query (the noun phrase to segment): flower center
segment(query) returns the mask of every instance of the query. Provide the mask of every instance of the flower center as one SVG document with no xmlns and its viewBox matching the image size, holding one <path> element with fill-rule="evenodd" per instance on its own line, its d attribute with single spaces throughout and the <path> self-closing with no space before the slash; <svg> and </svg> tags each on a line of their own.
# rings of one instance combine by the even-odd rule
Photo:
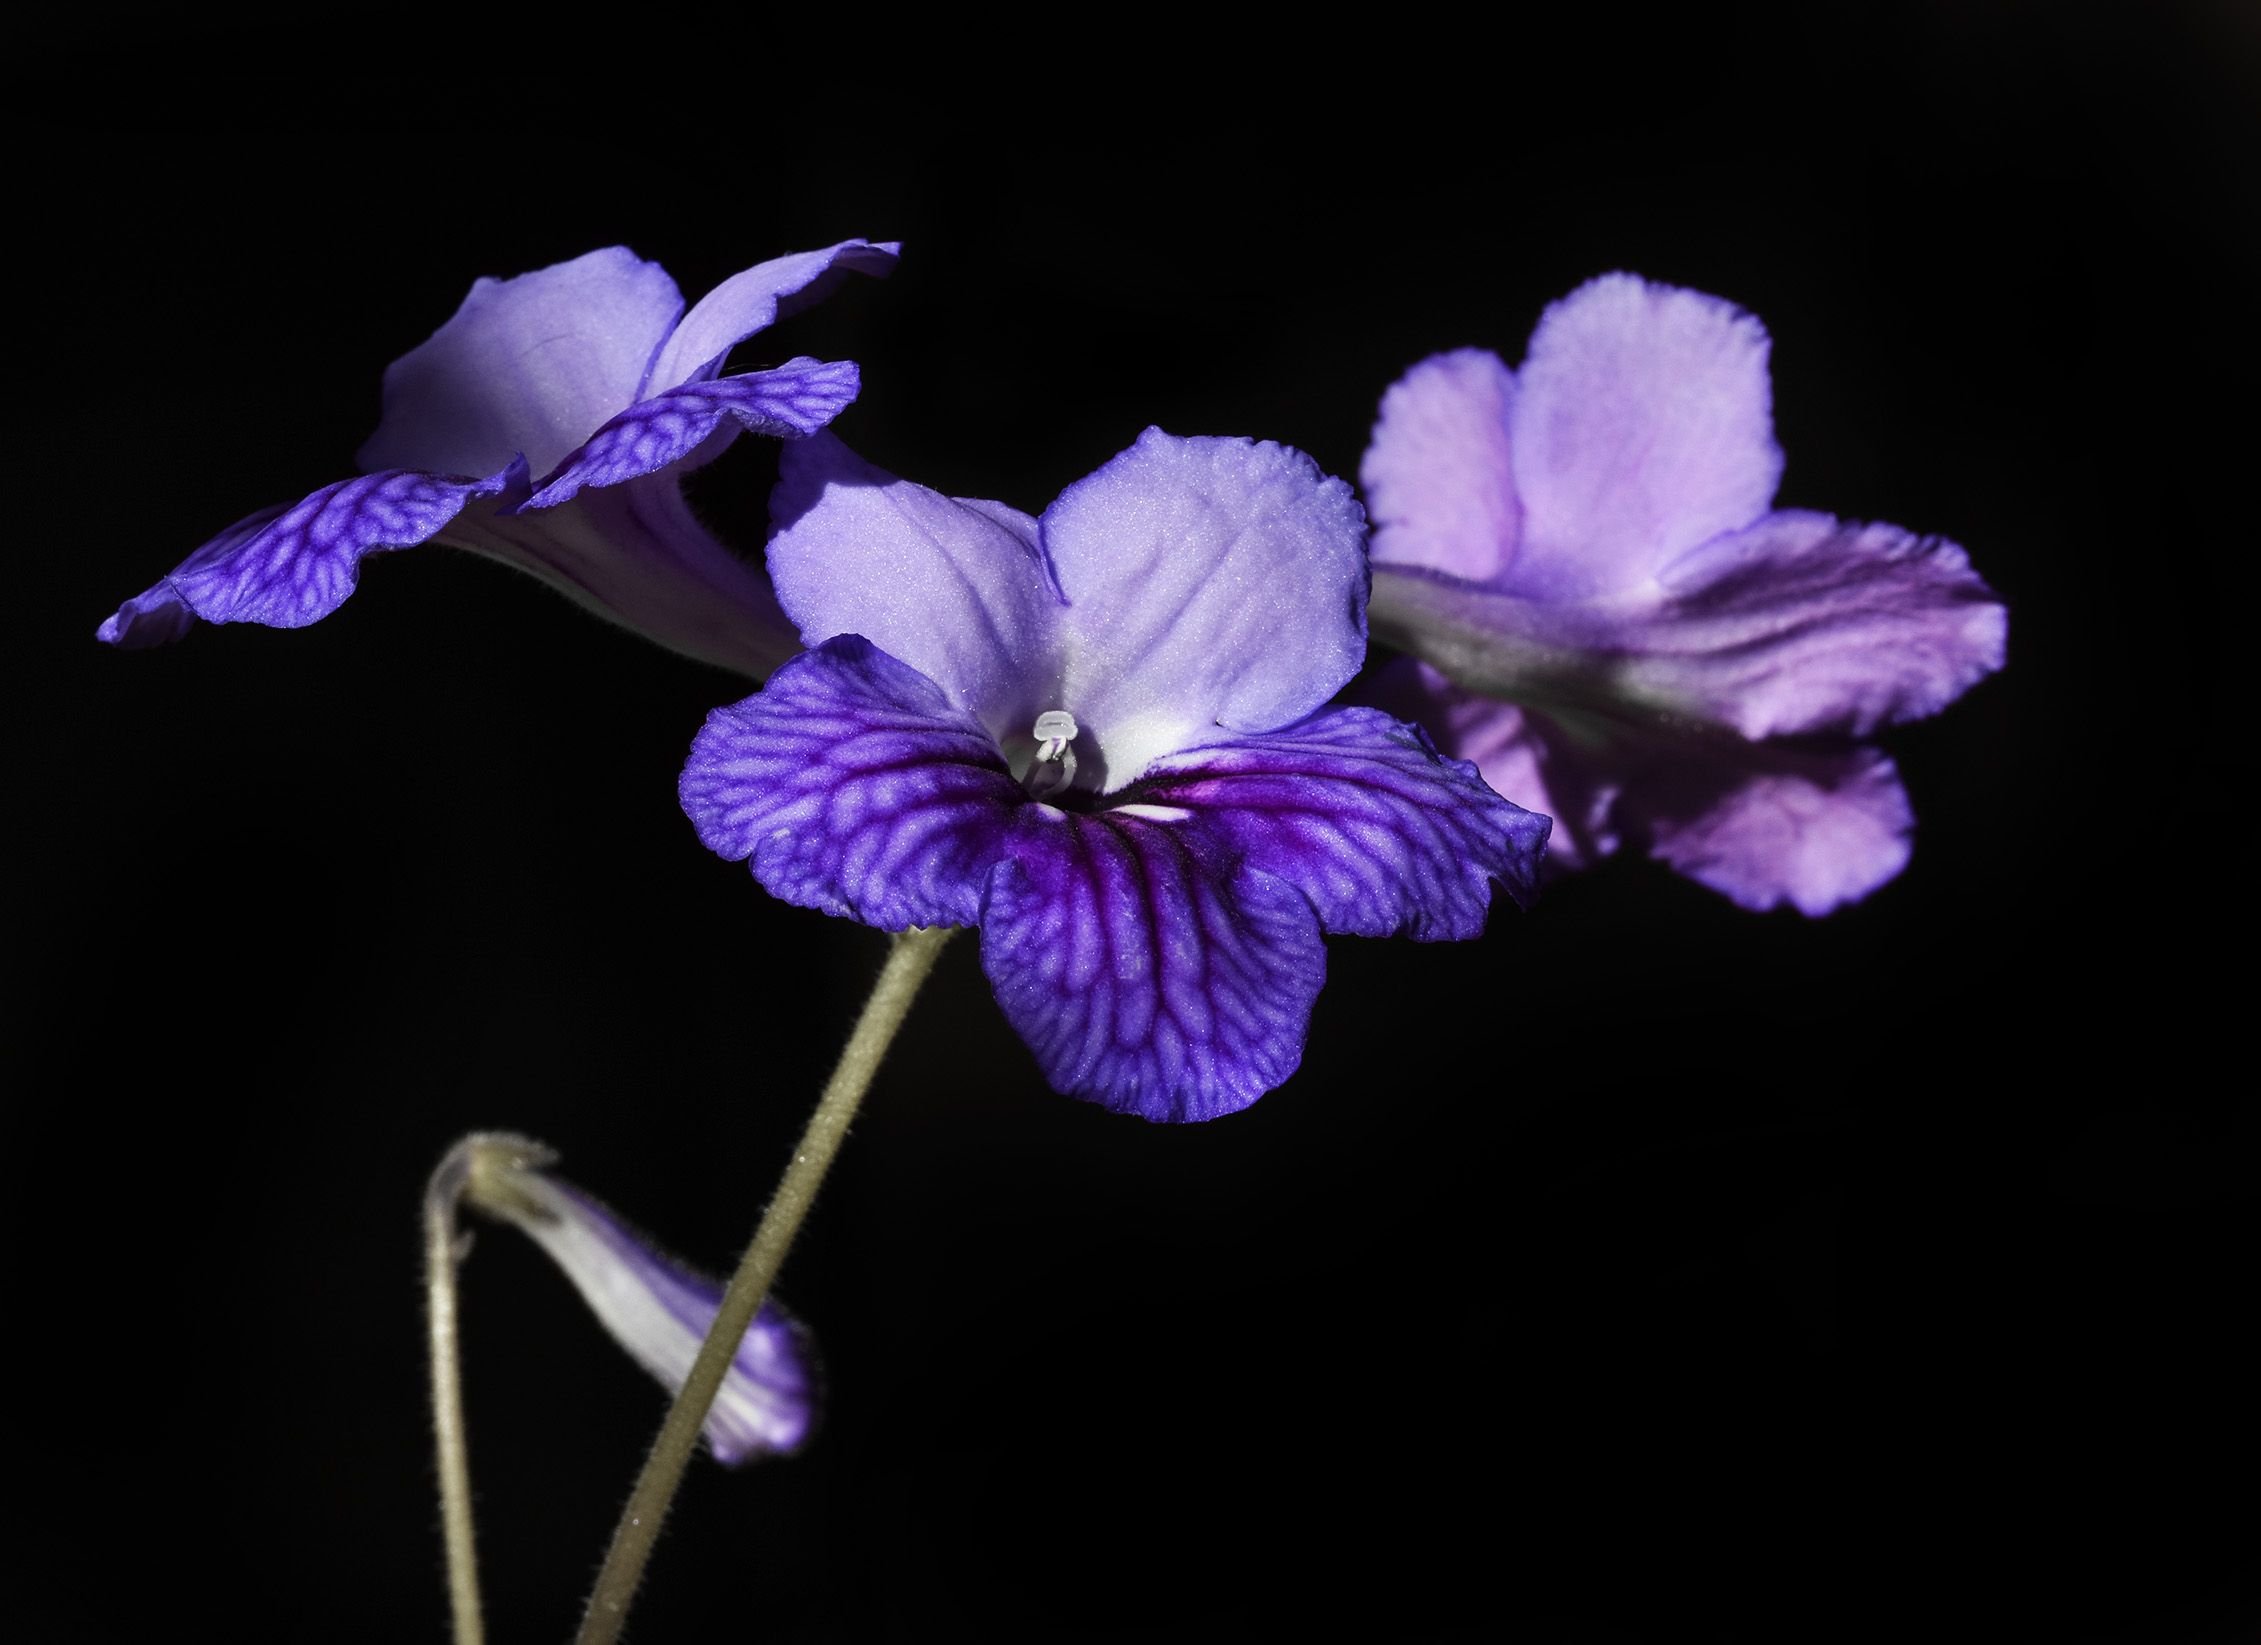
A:
<svg viewBox="0 0 2261 1645">
<path fill-rule="evenodd" d="M 1076 756 L 1070 746 L 1079 734 L 1079 728 L 1072 714 L 1055 708 L 1038 715 L 1032 733 L 1038 745 L 1034 758 L 1022 782 L 1031 797 L 1041 800 L 1068 789 L 1072 784 L 1077 764 Z"/>
</svg>

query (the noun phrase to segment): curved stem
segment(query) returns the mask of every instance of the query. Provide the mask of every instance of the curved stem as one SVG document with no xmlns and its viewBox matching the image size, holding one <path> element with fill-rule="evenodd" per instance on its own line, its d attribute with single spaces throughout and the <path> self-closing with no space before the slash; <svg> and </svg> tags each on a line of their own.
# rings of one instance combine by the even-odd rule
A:
<svg viewBox="0 0 2261 1645">
<path fill-rule="evenodd" d="M 730 1284 L 686 1382 L 670 1410 L 617 1527 L 577 1637 L 577 1645 L 614 1645 L 661 1525 L 738 1344 L 765 1297 L 857 1109 L 916 994 L 954 928 L 913 928 L 896 937 L 880 976 L 772 1200 Z"/>
<path fill-rule="evenodd" d="M 467 1138 L 449 1151 L 429 1178 L 423 1208 L 427 1277 L 429 1357 L 437 1465 L 441 1498 L 453 1645 L 483 1645 L 484 1638 L 461 1383 L 456 1274 L 461 1252 L 454 1215 L 469 1173 L 476 1138 Z"/>
</svg>

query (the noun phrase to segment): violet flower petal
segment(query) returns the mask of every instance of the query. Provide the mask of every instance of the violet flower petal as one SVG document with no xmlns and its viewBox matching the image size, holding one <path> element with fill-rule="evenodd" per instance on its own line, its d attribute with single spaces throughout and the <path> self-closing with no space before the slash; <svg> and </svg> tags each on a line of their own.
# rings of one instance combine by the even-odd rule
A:
<svg viewBox="0 0 2261 1645">
<path fill-rule="evenodd" d="M 1532 901 L 1550 821 L 1499 798 L 1468 762 L 1441 758 L 1425 733 L 1372 708 L 1328 709 L 1294 726 L 1254 737 L 1215 743 L 1160 759 L 1121 799 L 1125 803 L 1182 810 L 1200 819 L 1206 831 L 1233 844 L 1250 864 L 1298 888 L 1312 903 L 1325 930 L 1366 936 L 1458 941 L 1482 934 L 1495 878 L 1520 905 Z"/>
<path fill-rule="evenodd" d="M 940 687 L 954 706 L 977 716 L 998 743 L 1026 735 L 1057 679 L 1060 599 L 1037 547 L 1037 522 L 1000 504 L 951 498 L 898 478 L 864 461 L 833 436 L 821 434 L 783 448 L 767 562 L 779 599 L 812 647 L 841 634 L 860 634 Z"/>
<path fill-rule="evenodd" d="M 1062 621 L 1067 641 L 1059 700 L 1042 705 L 1071 712 L 1087 734 L 1078 751 L 1102 764 L 1110 790 L 1137 778 L 1154 759 L 1217 734 L 1265 731 L 1299 720 L 1325 703 L 1357 670 L 1365 656 L 1367 571 L 1363 511 L 1346 483 L 1323 474 L 1306 454 L 1274 443 L 1222 438 L 1176 438 L 1151 427 L 1126 451 L 1064 491 L 1039 520 L 1044 551 L 1068 605 Z"/>
<path fill-rule="evenodd" d="M 1231 851 L 1201 829 L 1143 817 L 1133 808 L 1078 815 L 1032 804 L 1021 811 L 1011 857 L 991 878 L 982 911 L 981 962 L 1001 1006 L 1055 1089 L 1157 1122 L 1192 1122 L 1238 1110 L 1287 1079 L 1300 1060 L 1308 1019 L 1325 972 L 1318 918 L 1300 892 L 1267 874 L 1234 865 Z"/>
<path fill-rule="evenodd" d="M 716 376 L 731 348 L 785 316 L 822 300 L 852 272 L 883 278 L 894 270 L 900 244 L 851 239 L 819 251 L 789 254 L 743 271 L 717 285 L 685 314 L 654 359 L 642 392 L 649 394 Z"/>
<path fill-rule="evenodd" d="M 1525 511 L 1522 542 L 1505 584 L 1531 599 L 1580 599 L 1631 587 L 1711 535 L 1748 525 L 1768 509 L 1779 481 L 1783 459 L 1773 436 L 1767 334 L 1756 318 L 1717 297 L 1620 273 L 1591 280 L 1549 307 L 1532 336 L 1507 417 L 1516 492 Z"/>
<path fill-rule="evenodd" d="M 739 429 L 794 440 L 824 428 L 857 397 L 860 376 L 856 364 L 799 357 L 776 369 L 687 384 L 647 397 L 611 419 L 575 451 L 523 507 L 538 510 L 564 504 L 585 487 L 617 485 L 650 474 L 698 453 L 702 461 L 713 460 Z M 725 438 L 707 445 L 720 432 Z"/>
<path fill-rule="evenodd" d="M 1749 741 L 1729 731 L 1652 730 L 1579 713 L 1548 714 L 1464 692 L 1427 665 L 1402 658 L 1380 673 L 1363 694 L 1390 712 L 1417 718 L 1477 765 L 1488 785 L 1529 805 L 1548 804 L 1556 821 L 1545 864 L 1549 871 L 1578 869 L 1624 848 L 1640 850 L 1755 911 L 1788 904 L 1814 916 L 1863 897 L 1894 877 L 1908 861 L 1913 814 L 1892 762 L 1872 747 L 1787 740 Z"/>
<path fill-rule="evenodd" d="M 475 501 L 524 490 L 524 470 L 513 464 L 484 480 L 456 480 L 399 469 L 366 475 L 324 487 L 284 510 L 250 516 L 208 542 L 150 590 L 128 601 L 96 630 L 102 641 L 134 648 L 178 638 L 189 626 L 187 613 L 215 623 L 247 621 L 286 629 L 309 625 L 330 614 L 354 591 L 364 556 L 416 546 L 446 529 Z"/>
<path fill-rule="evenodd" d="M 1399 657 L 1360 684 L 1357 695 L 1392 717 L 1433 729 L 1439 742 L 1475 765 L 1487 786 L 1514 804 L 1552 819 L 1542 870 L 1548 874 L 1579 869 L 1615 852 L 1620 842 L 1613 814 L 1623 785 L 1620 776 L 1590 754 L 1588 743 L 1542 714 L 1462 690 L 1434 668 L 1414 657 Z"/>
<path fill-rule="evenodd" d="M 721 1305 L 724 1287 L 662 1253 L 593 1198 L 543 1172 L 520 1167 L 471 1188 L 473 1204 L 525 1232 L 557 1263 L 604 1327 L 636 1362 L 672 1392 L 680 1390 Z M 765 1455 L 791 1454 L 811 1437 L 818 1413 L 819 1383 L 812 1342 L 805 1329 L 772 1300 L 765 1301 L 740 1343 L 702 1429 L 716 1460 L 733 1467 Z"/>
<path fill-rule="evenodd" d="M 857 635 L 831 640 L 781 668 L 759 694 L 712 713 L 695 741 L 679 787 L 681 802 L 708 848 L 732 860 L 746 860 L 765 890 L 785 901 L 895 931 L 914 925 L 972 925 L 979 919 L 983 887 L 1013 813 L 1027 803 L 981 723 L 951 704 L 937 685 Z"/>
<path fill-rule="evenodd" d="M 522 455 L 532 476 L 546 475 L 591 433 L 637 399 L 648 369 L 683 308 L 682 296 L 666 270 L 618 246 L 506 280 L 478 279 L 455 314 L 424 343 L 392 363 L 385 372 L 382 422 L 357 456 L 362 469 L 414 469 L 453 475 L 487 475 Z"/>
<path fill-rule="evenodd" d="M 1378 570 L 1372 604 L 1374 630 L 1385 640 L 1426 659 L 1469 688 L 1547 707 L 1589 708 L 1638 721 L 1701 721 L 1754 738 L 1828 731 L 1863 736 L 1879 727 L 1936 712 L 2004 661 L 2007 614 L 1956 544 L 1882 524 L 1861 524 L 1803 511 L 1782 511 L 1701 544 L 1642 588 L 1583 602 L 1537 601 L 1420 571 Z"/>
<path fill-rule="evenodd" d="M 1753 738 L 1827 730 L 1862 736 L 1881 726 L 1934 714 L 2004 662 L 2007 613 L 1956 543 L 1919 537 L 1891 525 L 1844 522 L 1819 513 L 1782 510 L 1745 530 L 1714 538 L 1665 567 L 1658 578 L 1667 602 L 1643 627 L 1637 676 L 1645 688 Z"/>
<path fill-rule="evenodd" d="M 139 595 L 130 598 L 97 628 L 97 640 L 124 649 L 143 649 L 176 641 L 188 632 L 198 618 L 175 586 L 175 579 L 186 575 L 192 579 L 203 569 L 229 562 L 242 548 L 287 511 L 289 505 L 275 505 L 244 517 L 195 550 L 174 572 Z"/>
<path fill-rule="evenodd" d="M 1630 824 L 1646 832 L 1650 854 L 1753 911 L 1787 903 L 1814 917 L 1865 896 L 1897 875 L 1908 861 L 1914 816 L 1895 766 L 1879 749 L 1863 746 L 1823 750 L 1773 742 L 1731 745 L 1708 760 L 1684 759 L 1665 763 L 1628 788 L 1623 806 Z"/>
<path fill-rule="evenodd" d="M 1509 444 L 1508 409 L 1515 395 L 1514 378 L 1496 354 L 1466 348 L 1420 362 L 1386 392 L 1360 472 L 1374 526 L 1371 553 L 1374 563 L 1421 567 L 1481 583 L 1499 578 L 1511 565 L 1522 534 L 1524 508 L 1516 495 Z"/>
</svg>

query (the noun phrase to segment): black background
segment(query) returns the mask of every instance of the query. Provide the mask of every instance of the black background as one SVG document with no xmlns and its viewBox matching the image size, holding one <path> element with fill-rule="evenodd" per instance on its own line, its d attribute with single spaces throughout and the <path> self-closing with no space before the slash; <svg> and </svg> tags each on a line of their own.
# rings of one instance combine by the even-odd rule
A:
<svg viewBox="0 0 2261 1645">
<path fill-rule="evenodd" d="M 904 41 L 871 16 L 763 20 L 740 38 L 659 11 L 542 44 L 352 12 L 321 42 L 187 29 L 123 39 L 92 18 L 18 58 L 12 120 L 18 609 L 6 1134 L 20 1594 L 42 1640 L 141 1638 L 151 1614 L 239 1639 L 436 1640 L 445 1626 L 423 1388 L 417 1200 L 425 1171 L 462 1131 L 514 1127 L 689 1259 L 724 1268 L 751 1227 L 885 945 L 876 933 L 777 904 L 697 845 L 672 796 L 689 736 L 741 683 L 652 649 L 507 571 L 442 550 L 385 557 L 318 630 L 201 629 L 166 651 L 111 654 L 93 626 L 225 522 L 348 473 L 385 365 L 447 317 L 466 286 L 620 241 L 666 264 L 691 297 L 749 262 L 857 234 L 905 241 L 904 264 L 775 332 L 774 350 L 860 359 L 867 389 L 839 429 L 875 461 L 943 489 L 1037 508 L 1146 427 L 1280 438 L 1353 476 L 1382 389 L 1425 353 L 1479 343 L 1515 359 L 1544 302 L 1612 267 L 1731 296 L 1771 326 L 1785 501 L 1955 537 L 2011 605 L 2011 666 L 1938 719 L 1891 735 L 1921 822 L 1910 871 L 1837 918 L 1754 917 L 1646 862 L 1614 862 L 1463 946 L 1335 942 L 1302 1073 L 1238 1118 L 1156 1129 L 1048 1093 L 959 942 L 917 1008 L 781 1287 L 825 1345 L 830 1425 L 799 1461 L 692 1477 L 633 1628 L 635 1638 L 1158 1640 L 2235 1639 L 2254 1616 L 2253 1121 L 2245 1110 L 2243 940 L 2246 734 L 2223 709 L 2228 500 L 2251 480 L 2257 42 L 2251 12 L 2220 6 L 1947 5 L 1502 23 L 1502 36 L 1125 15 Z M 485 1233 L 465 1269 L 469 1406 L 494 1638 L 563 1639 L 662 1402 L 517 1235 Z M 757 542 L 770 450 L 744 440 L 695 493 L 738 541 Z"/>
</svg>

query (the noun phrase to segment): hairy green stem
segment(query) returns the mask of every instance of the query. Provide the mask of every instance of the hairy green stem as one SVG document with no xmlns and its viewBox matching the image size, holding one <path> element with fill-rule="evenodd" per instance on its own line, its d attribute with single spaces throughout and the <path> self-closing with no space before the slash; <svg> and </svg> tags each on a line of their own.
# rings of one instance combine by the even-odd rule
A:
<svg viewBox="0 0 2261 1645">
<path fill-rule="evenodd" d="M 577 1645 L 614 1645 L 656 1538 L 740 1340 L 766 1297 L 854 1115 L 924 979 L 954 928 L 913 928 L 896 937 L 883 970 L 756 1233 L 731 1281 L 689 1376 L 669 1412 L 618 1525 L 577 1636 Z"/>
<path fill-rule="evenodd" d="M 428 1336 L 436 1458 L 441 1499 L 453 1645 L 483 1645 L 484 1637 L 461 1383 L 456 1274 L 461 1252 L 454 1213 L 471 1169 L 471 1155 L 479 1139 L 469 1137 L 447 1152 L 428 1181 L 423 1210 L 427 1274 Z"/>
</svg>

